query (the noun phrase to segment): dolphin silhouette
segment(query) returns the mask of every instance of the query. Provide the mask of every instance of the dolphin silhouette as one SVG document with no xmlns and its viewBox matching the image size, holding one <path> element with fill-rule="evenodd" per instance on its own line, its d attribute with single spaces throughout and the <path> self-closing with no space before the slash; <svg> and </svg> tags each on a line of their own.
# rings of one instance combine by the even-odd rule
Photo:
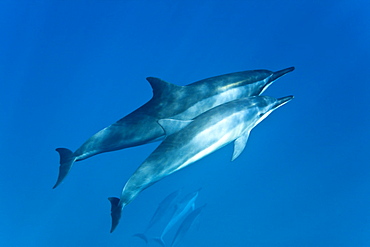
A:
<svg viewBox="0 0 370 247">
<path fill-rule="evenodd" d="M 166 213 L 171 213 L 173 207 L 178 196 L 180 191 L 178 190 L 170 194 L 164 199 L 162 201 L 158 206 L 149 223 L 143 233 L 138 233 L 133 235 L 133 236 L 138 237 L 142 239 L 147 243 L 148 243 L 148 238 L 146 233 L 158 222 L 161 220 Z"/>
<path fill-rule="evenodd" d="M 194 222 L 199 216 L 201 212 L 206 205 L 205 203 L 205 205 L 201 206 L 189 213 L 179 227 L 174 237 L 172 242 L 171 247 L 175 246 L 186 234 L 189 230 L 190 229 Z"/>
<path fill-rule="evenodd" d="M 216 107 L 196 117 L 190 124 L 166 138 L 149 156 L 140 166 L 128 180 L 123 189 L 120 198 L 110 197 L 112 222 L 111 233 L 117 226 L 121 216 L 122 209 L 134 199 L 142 191 L 160 180 L 181 169 L 208 155 L 235 140 L 232 160 L 236 159 L 244 149 L 249 136 L 250 131 L 260 122 L 267 117 L 270 113 L 291 100 L 294 96 L 290 96 L 278 99 L 266 96 L 253 96 L 232 101 Z M 158 120 L 165 130 L 166 128 L 166 120 Z"/>
<path fill-rule="evenodd" d="M 195 202 L 199 194 L 200 189 L 197 190 L 197 191 L 187 194 L 180 202 L 176 204 L 176 208 L 170 220 L 167 224 L 162 233 L 160 237 L 153 239 L 156 241 L 164 247 L 165 247 L 165 243 L 163 238 L 172 227 L 185 215 L 191 210 L 194 210 L 195 206 Z"/>
<path fill-rule="evenodd" d="M 139 108 L 121 119 L 115 123 L 98 132 L 91 137 L 74 152 L 65 148 L 57 148 L 56 150 L 60 156 L 60 162 L 59 173 L 57 181 L 53 188 L 56 188 L 66 177 L 75 161 L 83 160 L 95 155 L 106 152 L 113 151 L 157 141 L 162 139 L 171 132 L 166 133 L 157 121 L 161 119 L 173 118 L 179 120 L 190 120 L 202 113 L 216 106 L 239 98 L 257 95 L 259 95 L 265 90 L 277 79 L 285 74 L 294 70 L 294 66 L 276 72 L 272 72 L 267 70 L 254 70 L 232 73 L 204 79 L 185 86 L 178 86 L 153 77 L 148 77 L 147 79 L 153 90 L 153 96 L 149 101 Z M 188 124 L 188 122 L 177 121 L 178 126 L 174 126 L 175 130 Z"/>
</svg>

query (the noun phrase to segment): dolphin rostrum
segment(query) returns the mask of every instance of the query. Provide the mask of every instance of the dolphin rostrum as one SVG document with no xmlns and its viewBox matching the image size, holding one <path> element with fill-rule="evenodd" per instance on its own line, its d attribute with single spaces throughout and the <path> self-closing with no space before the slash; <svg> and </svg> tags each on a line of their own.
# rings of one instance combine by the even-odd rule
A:
<svg viewBox="0 0 370 247">
<path fill-rule="evenodd" d="M 146 103 L 142 106 L 113 124 L 96 133 L 91 137 L 74 152 L 65 148 L 57 148 L 56 150 L 60 156 L 60 162 L 59 173 L 57 181 L 53 188 L 56 188 L 66 177 L 75 161 L 83 160 L 100 153 L 108 152 L 136 146 L 160 140 L 164 138 L 166 134 L 163 129 L 158 123 L 158 120 L 163 119 L 171 118 L 179 120 L 190 120 L 202 113 L 216 106 L 239 98 L 251 96 L 260 95 L 270 85 L 277 79 L 285 74 L 294 70 L 294 66 L 276 72 L 272 72 L 267 70 L 254 70 L 232 73 L 209 78 L 195 82 L 186 86 L 178 86 L 153 77 L 148 77 L 147 79 L 153 90 L 153 97 Z M 179 127 L 186 125 L 188 123 L 178 121 Z"/>
<path fill-rule="evenodd" d="M 162 219 L 165 214 L 168 214 L 175 211 L 174 209 L 172 210 L 174 207 L 175 202 L 178 196 L 180 191 L 178 190 L 174 192 L 173 192 L 166 197 L 158 206 L 149 223 L 143 233 L 139 233 L 132 235 L 143 239 L 147 244 L 148 242 L 148 238 L 146 234 L 154 225 Z"/>
<path fill-rule="evenodd" d="M 190 123 L 182 129 L 167 137 L 149 156 L 140 166 L 128 180 L 123 189 L 120 198 L 110 197 L 112 222 L 111 233 L 115 229 L 119 222 L 121 215 L 122 209 L 134 199 L 142 191 L 167 176 L 187 166 L 208 155 L 222 147 L 234 141 L 234 149 L 232 160 L 238 157 L 244 149 L 249 136 L 250 131 L 260 122 L 267 117 L 270 113 L 291 100 L 294 96 L 290 96 L 278 99 L 266 96 L 253 96 L 232 101 L 216 107 L 198 116 Z M 166 120 L 158 120 L 165 130 Z"/>
</svg>

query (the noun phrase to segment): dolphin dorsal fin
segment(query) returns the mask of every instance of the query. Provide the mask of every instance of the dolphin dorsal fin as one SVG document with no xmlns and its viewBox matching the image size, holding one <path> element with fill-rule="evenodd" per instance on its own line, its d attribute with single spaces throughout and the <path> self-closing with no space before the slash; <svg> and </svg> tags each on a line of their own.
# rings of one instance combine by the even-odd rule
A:
<svg viewBox="0 0 370 247">
<path fill-rule="evenodd" d="M 159 125 L 164 129 L 166 136 L 170 135 L 177 132 L 186 126 L 194 120 L 184 120 L 166 119 L 161 119 L 159 120 L 158 121 Z"/>
<path fill-rule="evenodd" d="M 180 88 L 182 87 L 165 81 L 161 79 L 154 77 L 147 77 L 146 79 L 150 84 L 152 88 L 153 92 L 153 97 L 159 96 L 163 94 L 163 93 L 167 94 L 174 90 L 178 89 L 176 88 Z"/>
<path fill-rule="evenodd" d="M 241 154 L 245 147 L 249 137 L 250 131 L 247 131 L 244 133 L 239 137 L 235 140 L 234 145 L 234 150 L 232 158 L 232 162 L 234 160 Z"/>
</svg>

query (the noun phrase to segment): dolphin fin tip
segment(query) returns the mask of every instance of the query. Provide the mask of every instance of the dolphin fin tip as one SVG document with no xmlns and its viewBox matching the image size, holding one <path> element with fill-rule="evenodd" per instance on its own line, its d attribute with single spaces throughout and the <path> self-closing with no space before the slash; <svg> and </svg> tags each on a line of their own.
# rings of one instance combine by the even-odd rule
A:
<svg viewBox="0 0 370 247">
<path fill-rule="evenodd" d="M 154 238 L 154 242 L 155 241 L 161 245 L 161 246 L 165 247 L 166 245 L 164 241 L 161 237 L 157 237 L 159 238 Z"/>
<path fill-rule="evenodd" d="M 140 233 L 136 233 L 138 234 L 134 234 L 133 237 L 137 237 L 144 240 L 147 244 L 148 242 L 148 238 L 144 235 L 146 234 Z"/>
<path fill-rule="evenodd" d="M 59 153 L 60 157 L 60 164 L 58 178 L 56 183 L 53 187 L 54 190 L 58 185 L 62 183 L 62 182 L 65 178 L 69 172 L 74 163 L 76 159 L 76 158 L 71 150 L 64 148 L 58 148 L 55 150 Z"/>
<path fill-rule="evenodd" d="M 159 78 L 153 77 L 146 77 L 146 79 L 150 84 L 151 82 L 152 81 L 157 80 L 161 80 Z"/>
<path fill-rule="evenodd" d="M 121 217 L 121 214 L 123 206 L 121 206 L 119 205 L 120 199 L 115 197 L 109 197 L 108 200 L 110 201 L 111 205 L 111 212 L 112 224 L 110 232 L 111 233 L 115 230 L 118 224 Z"/>
<path fill-rule="evenodd" d="M 118 224 L 118 221 L 117 223 L 113 223 L 113 217 L 112 220 L 112 225 L 110 231 L 110 233 L 113 233 L 116 228 Z"/>
</svg>

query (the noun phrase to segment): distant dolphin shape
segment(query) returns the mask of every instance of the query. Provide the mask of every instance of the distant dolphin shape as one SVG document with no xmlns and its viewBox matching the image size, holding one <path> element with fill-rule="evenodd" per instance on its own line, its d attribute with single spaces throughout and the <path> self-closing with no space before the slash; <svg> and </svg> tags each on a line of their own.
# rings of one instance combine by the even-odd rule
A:
<svg viewBox="0 0 370 247">
<path fill-rule="evenodd" d="M 186 217 L 179 227 L 174 237 L 172 242 L 171 247 L 173 247 L 184 237 L 200 214 L 203 209 L 206 205 L 206 204 L 202 206 L 197 208 L 194 210 L 188 215 Z"/>
<path fill-rule="evenodd" d="M 173 118 L 179 120 L 190 120 L 202 113 L 216 106 L 239 98 L 257 95 L 259 95 L 265 90 L 276 80 L 285 74 L 294 70 L 294 66 L 276 72 L 272 72 L 267 70 L 255 70 L 232 73 L 209 78 L 195 82 L 186 86 L 178 86 L 153 77 L 148 77 L 147 79 L 153 90 L 153 96 L 149 101 L 139 108 L 121 119 L 115 123 L 103 129 L 91 137 L 79 148 L 74 152 L 65 148 L 57 148 L 56 150 L 60 156 L 60 162 L 59 173 L 57 181 L 53 188 L 56 188 L 66 177 L 75 161 L 83 160 L 100 153 L 108 152 L 141 145 L 160 140 L 172 133 L 166 133 L 157 121 L 161 119 Z M 188 123 L 179 121 L 180 128 Z"/>
<path fill-rule="evenodd" d="M 148 243 L 148 238 L 146 234 L 155 224 L 161 220 L 166 213 L 170 213 L 173 207 L 178 196 L 180 191 L 178 190 L 174 192 L 173 192 L 167 196 L 163 200 L 158 206 L 149 223 L 143 233 L 138 233 L 133 235 L 142 239 L 147 243 Z"/>
<path fill-rule="evenodd" d="M 165 247 L 165 243 L 163 239 L 163 238 L 170 229 L 185 215 L 191 210 L 193 210 L 195 206 L 195 202 L 198 196 L 200 189 L 196 191 L 188 194 L 176 205 L 176 209 L 173 215 L 168 223 L 162 232 L 161 236 L 160 237 L 153 239 L 156 241 L 164 247 Z"/>
<path fill-rule="evenodd" d="M 121 216 L 122 209 L 134 199 L 142 191 L 160 180 L 208 155 L 226 145 L 234 141 L 234 149 L 232 160 L 236 159 L 244 149 L 249 136 L 250 131 L 260 122 L 267 117 L 270 113 L 291 100 L 294 96 L 290 96 L 278 99 L 266 96 L 254 96 L 232 101 L 216 107 L 198 116 L 189 124 L 177 132 L 167 137 L 149 156 L 140 166 L 128 180 L 123 189 L 120 198 L 110 197 L 112 222 L 111 233 L 117 226 Z M 160 122 L 165 129 L 166 121 L 161 119 Z"/>
</svg>

